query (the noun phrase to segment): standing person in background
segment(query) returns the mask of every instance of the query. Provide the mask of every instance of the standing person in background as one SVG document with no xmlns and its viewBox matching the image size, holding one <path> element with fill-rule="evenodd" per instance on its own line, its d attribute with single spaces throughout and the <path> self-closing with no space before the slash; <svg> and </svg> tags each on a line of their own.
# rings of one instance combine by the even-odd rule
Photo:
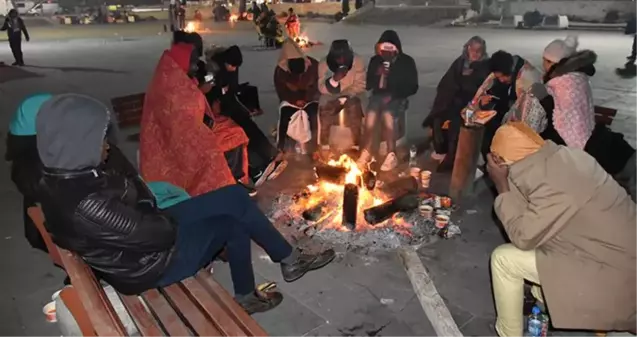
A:
<svg viewBox="0 0 637 337">
<path fill-rule="evenodd" d="M 306 114 L 309 120 L 311 137 L 309 142 L 300 144 L 302 154 L 312 154 L 316 151 L 318 144 L 318 99 L 319 95 L 318 86 L 318 61 L 311 57 L 305 55 L 298 45 L 288 38 L 284 43 L 274 75 L 275 88 L 280 101 L 278 130 L 277 137 L 277 146 L 280 151 L 284 151 L 287 138 L 287 134 L 290 121 L 296 113 L 301 111 Z"/>
<path fill-rule="evenodd" d="M 300 21 L 298 15 L 295 13 L 293 8 L 289 8 L 288 11 L 288 16 L 285 25 L 289 37 L 297 42 L 299 42 L 297 40 L 300 34 Z"/>
<path fill-rule="evenodd" d="M 440 81 L 437 88 L 437 93 L 431 111 L 423 123 L 423 127 L 429 127 L 432 131 L 434 152 L 431 157 L 441 162 L 437 170 L 447 171 L 453 168 L 459 132 L 462 122 L 460 112 L 473 97 L 477 90 L 489 74 L 487 48 L 486 43 L 480 36 L 474 36 L 465 43 L 461 56 L 454 61 Z"/>
<path fill-rule="evenodd" d="M 381 36 L 375 46 L 375 54 L 370 60 L 367 71 L 366 82 L 366 87 L 371 93 L 365 121 L 364 147 L 358 161 L 360 167 L 365 167 L 371 160 L 377 151 L 374 134 L 377 126 L 382 128 L 382 139 L 387 143 L 387 155 L 381 166 L 381 171 L 390 171 L 397 167 L 398 161 L 395 151 L 395 120 L 407 104 L 408 98 L 416 93 L 419 87 L 418 80 L 418 72 L 414 59 L 403 52 L 401 41 L 397 33 L 392 30 L 386 30 Z"/>
<path fill-rule="evenodd" d="M 30 37 L 23 20 L 20 18 L 16 9 L 11 9 L 0 30 L 7 31 L 8 40 L 15 61 L 12 65 L 25 66 L 22 50 L 22 34 L 24 34 L 26 41 L 30 41 Z"/>
<path fill-rule="evenodd" d="M 366 74 L 365 65 L 362 57 L 355 53 L 347 40 L 333 40 L 327 56 L 319 63 L 318 74 L 318 86 L 320 94 L 319 105 L 320 133 L 319 137 L 320 145 L 330 147 L 330 132 L 333 126 L 338 124 L 342 118 L 343 124 L 351 130 L 353 146 L 357 148 L 360 144 L 361 127 L 363 115 L 363 109 L 362 105 L 366 90 Z M 342 112 L 343 116 L 339 116 Z"/>
<path fill-rule="evenodd" d="M 621 76 L 627 78 L 635 77 L 637 74 L 637 67 L 635 63 L 637 59 L 637 52 L 636 48 L 637 38 L 637 19 L 634 12 L 633 15 L 628 21 L 625 28 L 625 35 L 633 35 L 633 40 L 631 54 L 627 58 L 627 62 L 623 68 L 617 68 L 616 73 Z"/>
</svg>

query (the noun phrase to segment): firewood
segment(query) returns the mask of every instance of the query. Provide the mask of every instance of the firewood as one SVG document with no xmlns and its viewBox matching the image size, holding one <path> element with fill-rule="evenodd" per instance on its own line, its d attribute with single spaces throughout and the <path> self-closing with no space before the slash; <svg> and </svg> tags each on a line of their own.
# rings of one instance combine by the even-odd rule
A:
<svg viewBox="0 0 637 337">
<path fill-rule="evenodd" d="M 357 185 L 353 184 L 347 184 L 344 186 L 342 210 L 342 225 L 351 230 L 355 230 L 356 226 L 358 206 L 359 189 Z"/>
<path fill-rule="evenodd" d="M 388 201 L 380 205 L 368 209 L 364 211 L 364 215 L 365 219 L 369 224 L 374 225 L 382 222 L 392 217 L 395 213 L 400 212 L 412 211 L 417 208 L 419 203 L 417 195 L 412 193 L 408 193 L 396 198 Z"/>
</svg>

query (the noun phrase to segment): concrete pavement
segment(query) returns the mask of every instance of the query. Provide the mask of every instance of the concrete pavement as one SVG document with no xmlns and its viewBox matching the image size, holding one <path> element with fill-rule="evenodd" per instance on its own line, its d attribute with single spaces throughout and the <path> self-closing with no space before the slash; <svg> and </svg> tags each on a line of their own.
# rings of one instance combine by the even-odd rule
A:
<svg viewBox="0 0 637 337">
<path fill-rule="evenodd" d="M 263 259 L 261 250 L 255 247 L 254 256 L 255 270 L 260 279 L 276 280 L 287 298 L 279 310 L 255 316 L 271 335 L 432 335 L 432 330 L 395 255 L 390 253 L 377 256 L 349 253 L 340 256 L 337 262 L 294 283 L 286 284 L 281 280 L 276 266 Z M 24 45 L 25 59 L 30 68 L 0 68 L 0 133 L 6 134 L 9 120 L 18 103 L 28 94 L 44 91 L 56 93 L 73 91 L 91 95 L 105 101 L 118 96 L 144 91 L 160 54 L 169 44 L 169 37 L 142 31 L 118 38 L 102 31 L 100 38 L 64 39 L 40 42 L 33 31 L 34 41 Z M 504 240 L 491 216 L 492 196 L 487 192 L 477 198 L 474 206 L 457 215 L 463 234 L 454 240 L 445 240 L 423 248 L 418 252 L 461 330 L 466 335 L 492 335 L 494 313 L 488 269 L 489 253 Z M 0 266 L 4 272 L 0 297 L 0 312 L 5 319 L 0 335 L 59 335 L 54 325 L 45 322 L 40 309 L 62 285 L 63 273 L 52 266 L 45 255 L 31 250 L 22 235 L 21 199 L 9 179 L 8 165 L 0 165 L 0 207 L 4 221 L 1 227 Z M 421 138 L 420 124 L 428 112 L 435 95 L 435 86 L 450 64 L 459 54 L 465 41 L 477 33 L 486 39 L 491 52 L 501 49 L 520 54 L 539 66 L 543 47 L 554 38 L 565 36 L 563 32 L 521 31 L 452 28 L 448 29 L 401 27 L 396 29 L 401 37 L 404 50 L 415 58 L 419 71 L 421 89 L 411 102 L 407 117 L 408 137 Z M 594 48 L 598 54 L 597 73 L 592 79 L 596 104 L 620 110 L 612 128 L 623 133 L 635 146 L 636 106 L 636 80 L 619 79 L 614 74 L 614 68 L 623 64 L 632 42 L 629 37 L 616 33 L 581 32 L 580 36 L 581 48 Z M 252 46 L 257 45 L 256 35 L 248 25 L 231 30 L 223 27 L 211 27 L 213 32 L 204 36 L 206 42 L 220 44 L 236 43 L 244 48 L 244 65 L 241 69 L 241 79 L 259 85 L 262 105 L 267 113 L 256 121 L 266 131 L 275 125 L 277 100 L 271 78 L 278 58 L 278 51 L 253 51 Z M 368 59 L 373 51 L 373 45 L 386 27 L 317 24 L 305 26 L 306 35 L 327 45 L 308 51 L 317 58 L 325 55 L 331 39 L 348 38 L 356 51 Z M 223 284 L 229 284 L 226 265 L 217 265 L 214 274 Z M 12 61 L 7 44 L 0 44 L 0 61 Z M 124 149 L 134 159 L 135 144 L 125 142 Z"/>
</svg>

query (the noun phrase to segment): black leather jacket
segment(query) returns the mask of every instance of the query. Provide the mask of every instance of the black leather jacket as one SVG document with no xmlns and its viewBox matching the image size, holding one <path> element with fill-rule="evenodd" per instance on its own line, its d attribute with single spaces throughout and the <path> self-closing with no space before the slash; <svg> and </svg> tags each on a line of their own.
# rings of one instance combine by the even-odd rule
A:
<svg viewBox="0 0 637 337">
<path fill-rule="evenodd" d="M 41 201 L 46 220 L 46 226 L 56 244 L 61 247 L 77 253 L 102 278 L 123 294 L 137 294 L 154 287 L 162 275 L 171 259 L 177 233 L 176 223 L 171 217 L 157 208 L 153 197 L 143 181 L 132 172 L 124 172 L 100 168 L 77 171 L 64 171 L 45 168 L 42 185 Z"/>
</svg>

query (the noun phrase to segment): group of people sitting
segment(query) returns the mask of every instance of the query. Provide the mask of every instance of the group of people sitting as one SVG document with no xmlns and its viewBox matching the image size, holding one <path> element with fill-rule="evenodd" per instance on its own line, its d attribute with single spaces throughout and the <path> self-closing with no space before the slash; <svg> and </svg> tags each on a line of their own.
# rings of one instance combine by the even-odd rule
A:
<svg viewBox="0 0 637 337">
<path fill-rule="evenodd" d="M 592 93 L 589 77 L 594 75 L 596 54 L 589 50 L 577 50 L 577 39 L 572 37 L 552 41 L 543 51 L 543 73 L 520 56 L 498 51 L 488 58 L 485 40 L 475 36 L 466 43 L 461 56 L 454 62 L 440 82 L 433 109 L 423 125 L 432 129 L 435 150 L 432 156 L 440 161 L 440 169 L 444 170 L 453 167 L 459 129 L 471 118 L 468 112 L 495 111 L 484 126 L 484 141 L 481 145 L 488 173 L 498 193 L 493 207 L 511 242 L 496 248 L 491 257 L 491 273 L 497 316 L 495 328 L 499 336 L 522 336 L 524 327 L 523 304 L 525 296 L 525 281 L 532 284 L 531 293 L 540 307 L 547 311 L 555 328 L 601 331 L 617 331 L 635 333 L 636 319 L 636 259 L 635 150 L 617 133 L 613 132 L 604 125 L 595 123 Z"/>
<path fill-rule="evenodd" d="M 613 132 L 604 124 L 595 122 L 595 110 L 589 78 L 595 74 L 596 54 L 590 50 L 577 50 L 578 40 L 573 36 L 552 41 L 544 50 L 542 72 L 520 56 L 501 50 L 488 57 L 485 40 L 477 36 L 472 38 L 465 44 L 462 54 L 451 66 L 440 82 L 432 110 L 422 125 L 431 128 L 435 150 L 431 157 L 440 161 L 439 171 L 451 170 L 454 163 L 459 131 L 466 118 L 462 115 L 467 111 L 495 111 L 493 118 L 486 122 L 482 147 L 484 159 L 489 152 L 493 135 L 499 126 L 509 121 L 523 121 L 546 140 L 551 140 L 557 144 L 583 149 L 597 160 L 603 168 L 623 186 L 634 200 L 637 196 L 635 174 L 636 158 L 634 149 L 621 134 Z"/>
<path fill-rule="evenodd" d="M 283 30 L 278 20 L 277 15 L 274 10 L 268 8 L 264 1 L 260 6 L 254 1 L 250 10 L 253 16 L 253 20 L 260 40 L 263 40 L 266 48 L 279 48 L 282 46 L 284 39 Z"/>
<path fill-rule="evenodd" d="M 251 118 L 261 112 L 256 88 L 238 80 L 243 57 L 238 46 L 204 49 L 200 35 L 176 32 L 172 46 L 162 54 L 147 91 L 141 123 L 139 172 L 117 148 L 117 122 L 108 107 L 93 98 L 77 94 L 36 94 L 23 101 L 10 126 L 6 158 L 12 162 L 11 177 L 24 197 L 24 208 L 40 203 L 46 218 L 46 227 L 56 244 L 80 255 L 100 277 L 124 294 L 134 294 L 180 281 L 208 265 L 225 247 L 237 301 L 250 313 L 271 310 L 283 300 L 280 292 L 256 290 L 251 263 L 250 241 L 255 240 L 280 267 L 285 280 L 290 282 L 333 261 L 333 249 L 308 255 L 288 243 L 249 197 L 262 182 L 276 177 L 286 166 L 285 153 L 291 137 L 307 159 L 322 146 L 342 146 L 360 149 L 359 165 L 366 165 L 377 156 L 376 126 L 388 148 L 380 169 L 391 172 L 396 166 L 394 123 L 409 99 L 418 89 L 418 73 L 413 58 L 404 53 L 398 34 L 390 29 L 382 34 L 367 67 L 346 40 L 334 40 L 326 57 L 319 61 L 304 54 L 293 40 L 285 40 L 273 75 L 280 102 L 276 145 L 271 143 Z M 544 76 L 525 59 L 500 50 L 488 58 L 484 39 L 472 37 L 440 83 L 434 107 L 425 124 L 433 129 L 435 152 L 443 166 L 455 152 L 455 143 L 467 109 L 497 111 L 485 127 L 487 136 L 483 148 L 487 169 L 498 192 L 494 208 L 511 241 L 492 252 L 491 268 L 497 313 L 496 331 L 503 336 L 522 335 L 524 280 L 534 283 L 533 294 L 545 305 L 556 328 L 635 332 L 635 150 L 619 135 L 595 123 L 589 78 L 594 72 L 595 53 L 577 50 L 573 39 L 555 40 L 544 49 Z M 25 233 L 33 246 L 45 249 L 38 232 L 25 215 Z M 347 141 L 335 134 L 347 128 Z"/>
</svg>

